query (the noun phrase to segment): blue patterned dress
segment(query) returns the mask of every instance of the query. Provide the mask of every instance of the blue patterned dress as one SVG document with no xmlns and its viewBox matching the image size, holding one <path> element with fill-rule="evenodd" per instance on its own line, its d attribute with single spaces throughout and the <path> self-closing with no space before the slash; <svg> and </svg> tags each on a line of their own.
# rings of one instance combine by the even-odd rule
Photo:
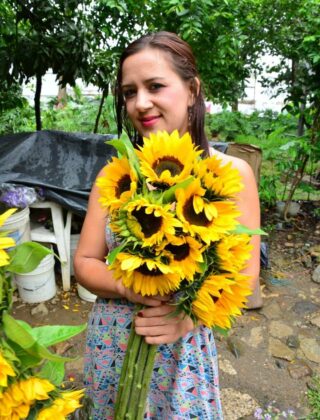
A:
<svg viewBox="0 0 320 420">
<path fill-rule="evenodd" d="M 201 325 L 173 344 L 159 346 L 151 381 L 145 415 L 145 419 L 172 420 L 198 419 L 203 420 L 223 420 L 219 391 L 217 354 L 212 330 Z M 88 324 L 85 360 L 85 384 L 87 388 L 87 393 L 94 403 L 93 420 L 112 420 L 114 416 L 114 407 L 122 363 L 124 358 L 133 315 L 134 305 L 124 299 L 108 299 L 98 298 L 93 307 Z M 111 232 L 107 229 L 107 243 L 110 251 L 115 245 Z"/>
</svg>

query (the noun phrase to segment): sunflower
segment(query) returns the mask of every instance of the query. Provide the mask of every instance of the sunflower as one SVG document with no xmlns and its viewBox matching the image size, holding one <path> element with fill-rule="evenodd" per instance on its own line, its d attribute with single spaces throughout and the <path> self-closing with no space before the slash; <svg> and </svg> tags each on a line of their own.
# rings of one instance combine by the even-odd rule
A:
<svg viewBox="0 0 320 420">
<path fill-rule="evenodd" d="M 141 242 L 143 247 L 157 245 L 165 238 L 170 235 L 175 235 L 175 230 L 177 227 L 181 227 L 181 223 L 170 210 L 171 204 L 164 205 L 153 203 L 148 197 L 138 196 L 136 198 L 126 204 L 123 208 L 120 216 L 117 221 L 113 222 L 111 225 L 112 230 L 121 237 L 131 240 Z"/>
<path fill-rule="evenodd" d="M 224 237 L 217 243 L 216 247 L 216 251 L 218 256 L 219 262 L 219 267 L 221 271 L 225 271 L 233 273 L 239 272 L 245 268 L 246 262 L 250 259 L 251 253 L 253 247 L 250 243 L 250 237 L 245 234 L 239 234 L 237 235 L 229 235 Z"/>
<path fill-rule="evenodd" d="M 5 249 L 15 246 L 15 242 L 13 238 L 2 236 L 3 235 L 7 234 L 3 232 L 0 232 L 0 267 L 3 266 L 7 265 L 9 262 L 10 258 Z M 18 209 L 9 209 L 4 213 L 0 215 L 0 228 L 4 223 L 4 222 Z"/>
<path fill-rule="evenodd" d="M 80 399 L 84 396 L 84 390 L 77 390 L 75 391 L 65 392 L 61 394 L 60 398 L 55 399 L 52 405 L 41 410 L 37 416 L 37 420 L 49 420 L 53 419 L 60 420 L 66 419 L 66 415 L 67 416 L 75 411 L 76 409 L 81 407 Z"/>
<path fill-rule="evenodd" d="M 126 252 L 120 252 L 113 264 L 109 266 L 114 272 L 114 277 L 117 279 L 122 279 L 124 286 L 132 288 L 135 293 L 139 293 L 144 296 L 146 295 L 150 296 L 159 294 L 164 295 L 171 293 L 179 288 L 181 280 L 180 273 L 175 271 L 171 266 L 169 261 L 162 262 L 159 258 L 146 258 Z"/>
<path fill-rule="evenodd" d="M 126 157 L 119 158 L 113 157 L 111 162 L 105 166 L 103 175 L 97 179 L 96 184 L 99 189 L 100 196 L 99 201 L 103 207 L 111 211 L 115 210 L 121 207 L 122 204 L 132 197 L 137 188 L 137 175 Z"/>
<path fill-rule="evenodd" d="M 225 329 L 231 327 L 231 321 L 233 317 L 241 314 L 241 308 L 244 308 L 247 297 L 252 291 L 249 285 L 249 276 L 241 274 L 222 274 L 209 276 L 204 282 L 197 293 L 197 296 L 192 305 L 193 310 L 198 319 L 205 325 L 209 327 L 218 326 Z"/>
<path fill-rule="evenodd" d="M 202 271 L 199 263 L 203 263 L 203 252 L 204 248 L 202 243 L 199 242 L 190 236 L 178 236 L 170 238 L 168 244 L 164 244 L 163 249 L 164 252 L 169 252 L 171 256 L 172 261 L 171 265 L 176 271 L 180 271 L 182 277 L 189 281 L 193 280 L 195 273 L 199 273 Z"/>
<path fill-rule="evenodd" d="M 14 395 L 9 392 L 11 391 L 7 391 L 1 394 L 0 403 L 0 420 L 23 419 L 27 418 L 29 414 L 30 410 L 30 404 L 22 399 L 18 400 Z"/>
<path fill-rule="evenodd" d="M 193 312 L 199 321 L 205 325 L 211 327 L 216 324 L 216 320 L 214 319 L 215 307 L 215 303 L 221 296 L 222 291 L 227 288 L 233 283 L 229 280 L 223 275 L 211 275 L 206 278 L 197 293 L 196 298 L 192 303 L 192 308 Z"/>
<path fill-rule="evenodd" d="M 226 197 L 230 198 L 235 196 L 243 188 L 242 179 L 238 170 L 232 167 L 232 163 L 230 162 L 225 165 L 220 164 L 222 161 L 215 156 L 211 156 L 211 157 L 198 161 L 193 172 L 201 179 L 204 187 L 208 190 L 207 195 L 218 197 Z"/>
<path fill-rule="evenodd" d="M 1 352 L 0 353 L 0 387 L 6 387 L 7 385 L 8 380 L 8 376 L 16 376 L 16 375 L 13 368 L 9 362 L 5 359 Z"/>
<path fill-rule="evenodd" d="M 31 402 L 35 400 L 45 400 L 49 398 L 48 392 L 55 390 L 55 386 L 51 382 L 46 379 L 40 378 L 33 376 L 25 380 L 15 383 L 12 387 L 12 393 L 13 395 L 20 390 L 22 391 L 25 397 L 24 400 Z"/>
<path fill-rule="evenodd" d="M 186 179 L 191 173 L 196 159 L 202 152 L 197 150 L 193 144 L 189 132 L 180 137 L 178 131 L 174 130 L 171 135 L 164 131 L 150 134 L 150 138 L 144 138 L 144 144 L 137 153 L 140 161 L 141 171 L 146 178 L 147 182 L 153 183 L 160 185 L 171 186 Z"/>
<path fill-rule="evenodd" d="M 186 189 L 178 189 L 176 193 L 177 202 L 176 211 L 178 218 L 183 222 L 183 231 L 188 232 L 193 236 L 197 235 L 207 244 L 220 238 L 221 234 L 225 234 L 226 232 L 234 229 L 238 223 L 236 219 L 240 214 L 236 207 L 235 203 L 228 201 L 215 201 L 211 202 L 205 198 L 205 189 L 201 187 L 200 180 L 196 178 Z"/>
<path fill-rule="evenodd" d="M 221 293 L 220 298 L 216 302 L 215 307 L 215 311 L 214 316 L 215 324 L 223 328 L 231 328 L 231 321 L 233 317 L 241 315 L 241 309 L 246 307 L 247 297 L 252 294 L 252 289 L 250 285 L 250 276 L 244 274 L 238 273 L 234 273 L 232 274 L 226 274 L 227 278 L 233 281 L 229 288 L 224 289 Z"/>
</svg>

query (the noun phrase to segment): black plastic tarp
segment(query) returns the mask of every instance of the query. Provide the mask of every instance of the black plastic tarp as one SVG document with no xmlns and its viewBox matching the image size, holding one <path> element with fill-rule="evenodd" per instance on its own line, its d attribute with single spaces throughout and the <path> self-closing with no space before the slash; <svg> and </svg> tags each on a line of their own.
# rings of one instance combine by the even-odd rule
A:
<svg viewBox="0 0 320 420">
<path fill-rule="evenodd" d="M 0 184 L 5 183 L 29 186 L 43 189 L 45 198 L 58 203 L 77 214 L 83 216 L 86 212 L 89 193 L 98 172 L 116 152 L 114 148 L 104 142 L 113 138 L 113 135 L 99 135 L 83 133 L 70 133 L 59 131 L 45 131 L 0 136 Z"/>
</svg>

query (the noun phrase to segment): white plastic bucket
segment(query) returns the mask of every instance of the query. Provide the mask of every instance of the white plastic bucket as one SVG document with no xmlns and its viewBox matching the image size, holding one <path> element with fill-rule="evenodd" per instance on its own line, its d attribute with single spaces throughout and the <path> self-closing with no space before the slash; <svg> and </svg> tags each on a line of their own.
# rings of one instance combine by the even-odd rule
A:
<svg viewBox="0 0 320 420">
<path fill-rule="evenodd" d="M 0 231 L 11 231 L 8 235 L 15 240 L 16 244 L 19 244 L 31 240 L 30 229 L 30 219 L 29 217 L 30 213 L 29 207 L 25 208 L 15 212 L 14 214 L 9 217 L 1 227 Z"/>
<path fill-rule="evenodd" d="M 44 257 L 36 269 L 31 272 L 23 274 L 16 274 L 15 279 L 19 294 L 22 300 L 28 303 L 39 303 L 50 299 L 54 297 L 56 293 L 56 288 L 54 268 L 54 254 L 50 254 Z"/>
<path fill-rule="evenodd" d="M 74 270 L 73 265 L 74 255 L 77 248 L 80 237 L 80 234 L 72 234 L 70 237 L 70 272 L 71 276 L 74 276 Z"/>
<path fill-rule="evenodd" d="M 89 302 L 93 302 L 96 300 L 97 296 L 86 289 L 78 283 L 77 286 L 78 293 L 80 298 L 84 300 Z"/>
</svg>

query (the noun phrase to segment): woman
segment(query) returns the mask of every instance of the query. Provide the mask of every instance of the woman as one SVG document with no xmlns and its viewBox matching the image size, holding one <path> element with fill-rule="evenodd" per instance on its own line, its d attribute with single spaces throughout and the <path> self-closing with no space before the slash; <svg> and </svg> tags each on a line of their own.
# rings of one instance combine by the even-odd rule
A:
<svg viewBox="0 0 320 420">
<path fill-rule="evenodd" d="M 174 309 L 167 303 L 168 297 L 143 297 L 124 287 L 121 281 L 115 281 L 111 273 L 105 266 L 105 257 L 114 244 L 106 222 L 107 216 L 98 203 L 99 193 L 95 185 L 91 192 L 88 209 L 75 259 L 75 271 L 77 279 L 83 286 L 99 296 L 93 308 L 88 327 L 87 348 L 85 367 L 85 380 L 94 403 L 94 419 L 112 419 L 118 381 L 135 303 L 141 303 L 149 307 L 138 313 L 134 321 L 137 334 L 143 335 L 148 343 L 160 345 L 153 373 L 146 411 L 146 419 L 178 419 L 195 418 L 220 420 L 222 415 L 219 391 L 216 348 L 211 330 L 203 326 L 196 327 L 190 318 L 181 316 L 167 317 Z M 195 144 L 199 145 L 206 154 L 218 154 L 225 164 L 230 161 L 241 173 L 245 187 L 237 198 L 237 203 L 242 214 L 239 221 L 252 229 L 259 226 L 259 203 L 254 176 L 249 166 L 242 160 L 221 154 L 210 149 L 204 131 L 204 120 L 205 108 L 200 81 L 197 74 L 195 62 L 190 46 L 174 34 L 165 31 L 141 37 L 130 45 L 121 56 L 116 86 L 116 109 L 119 133 L 125 128 L 134 142 L 139 144 L 141 137 L 160 130 L 165 130 L 170 133 L 177 128 L 181 135 L 189 131 Z M 253 288 L 257 281 L 259 272 L 259 237 L 253 237 L 254 252 L 245 272 L 251 275 Z M 107 247 L 105 241 L 105 231 L 107 238 Z"/>
</svg>

